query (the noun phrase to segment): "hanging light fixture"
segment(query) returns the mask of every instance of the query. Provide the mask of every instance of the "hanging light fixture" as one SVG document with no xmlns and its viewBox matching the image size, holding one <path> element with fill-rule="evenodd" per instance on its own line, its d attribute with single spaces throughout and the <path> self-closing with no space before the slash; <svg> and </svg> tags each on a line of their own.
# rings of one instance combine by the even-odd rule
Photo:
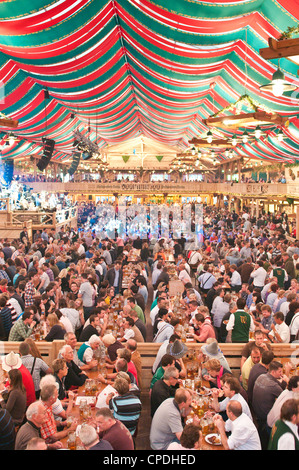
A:
<svg viewBox="0 0 299 470">
<path fill-rule="evenodd" d="M 274 96 L 278 97 L 282 96 L 284 92 L 289 91 L 293 91 L 297 89 L 298 87 L 289 82 L 286 81 L 284 75 L 279 66 L 279 61 L 278 63 L 278 68 L 274 73 L 272 76 L 272 80 L 268 83 L 259 87 L 261 91 L 270 91 Z"/>
<path fill-rule="evenodd" d="M 232 145 L 235 146 L 237 145 L 237 138 L 235 134 L 234 134 L 232 138 Z"/>
<path fill-rule="evenodd" d="M 257 125 L 255 129 L 255 136 L 258 140 L 261 136 L 262 134 L 262 131 L 259 125 Z"/>
<path fill-rule="evenodd" d="M 213 139 L 213 135 L 211 131 L 209 130 L 207 133 L 207 141 L 208 143 L 212 143 Z"/>
<path fill-rule="evenodd" d="M 284 134 L 282 130 L 283 129 L 279 129 L 277 135 L 277 140 L 280 142 L 282 142 L 284 138 Z"/>
<path fill-rule="evenodd" d="M 245 130 L 242 135 L 242 139 L 243 143 L 247 143 L 248 141 L 249 135 L 246 130 Z"/>
</svg>

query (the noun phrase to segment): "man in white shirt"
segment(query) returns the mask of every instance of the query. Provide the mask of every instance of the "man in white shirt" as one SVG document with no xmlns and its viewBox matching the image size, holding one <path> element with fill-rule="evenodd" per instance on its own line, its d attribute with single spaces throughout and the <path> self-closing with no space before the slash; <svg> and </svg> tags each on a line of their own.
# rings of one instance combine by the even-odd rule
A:
<svg viewBox="0 0 299 470">
<path fill-rule="evenodd" d="M 232 400 L 227 404 L 226 411 L 228 419 L 226 423 L 220 415 L 215 415 L 214 422 L 219 431 L 221 439 L 221 442 L 225 450 L 261 450 L 261 444 L 258 432 L 253 422 L 242 410 L 242 406 L 240 402 L 235 400 Z M 232 433 L 227 437 L 227 432 Z"/>
<path fill-rule="evenodd" d="M 232 274 L 231 277 L 230 282 L 232 290 L 232 291 L 237 292 L 238 292 L 241 290 L 242 284 L 242 280 L 240 274 L 237 270 L 237 266 L 234 264 L 230 266 L 230 270 Z"/>
<path fill-rule="evenodd" d="M 243 397 L 240 392 L 241 390 L 241 386 L 237 378 L 233 377 L 234 376 L 230 376 L 225 378 L 222 388 L 225 397 L 222 401 L 218 401 L 219 392 L 219 388 L 212 389 L 213 393 L 212 392 L 213 399 L 212 404 L 212 408 L 217 412 L 224 413 L 229 402 L 232 400 L 240 402 L 242 408 L 242 412 L 245 413 L 252 421 L 252 415 L 248 404 Z"/>
<path fill-rule="evenodd" d="M 290 330 L 289 326 L 285 323 L 284 318 L 284 314 L 280 311 L 273 315 L 275 316 L 274 317 L 275 323 L 272 323 L 271 328 L 271 330 L 268 335 L 272 340 L 273 342 L 278 343 L 289 343 L 290 341 Z"/>
<path fill-rule="evenodd" d="M 254 278 L 253 279 L 253 286 L 261 289 L 265 286 L 265 282 L 267 277 L 267 272 L 264 268 L 263 266 L 264 262 L 260 260 L 256 263 L 254 271 L 251 272 L 250 277 Z"/>
<path fill-rule="evenodd" d="M 179 280 L 181 280 L 185 286 L 186 283 L 192 283 L 192 281 L 188 273 L 185 268 L 185 265 L 181 263 L 178 268 L 179 276 L 178 274 Z"/>
</svg>

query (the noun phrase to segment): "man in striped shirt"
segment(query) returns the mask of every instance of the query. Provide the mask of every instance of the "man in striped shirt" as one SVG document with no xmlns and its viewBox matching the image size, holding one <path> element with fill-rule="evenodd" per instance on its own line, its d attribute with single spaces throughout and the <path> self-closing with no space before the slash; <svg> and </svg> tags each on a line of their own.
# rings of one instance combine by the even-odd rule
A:
<svg viewBox="0 0 299 470">
<path fill-rule="evenodd" d="M 132 436 L 136 435 L 138 423 L 140 417 L 142 406 L 140 399 L 131 392 L 129 384 L 127 380 L 123 378 L 116 378 L 116 379 L 113 385 L 118 394 L 117 396 L 113 396 L 113 394 L 109 394 L 107 398 L 107 403 L 112 411 L 114 418 L 120 421 L 127 427 L 130 432 Z"/>
</svg>

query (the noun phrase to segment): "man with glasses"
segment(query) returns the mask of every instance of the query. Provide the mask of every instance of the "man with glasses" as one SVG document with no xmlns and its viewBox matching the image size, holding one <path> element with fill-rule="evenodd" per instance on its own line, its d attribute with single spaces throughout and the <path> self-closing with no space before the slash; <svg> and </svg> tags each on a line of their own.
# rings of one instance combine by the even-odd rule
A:
<svg viewBox="0 0 299 470">
<path fill-rule="evenodd" d="M 179 377 L 179 373 L 178 369 L 174 366 L 170 366 L 165 369 L 163 377 L 155 382 L 151 390 L 151 417 L 154 417 L 155 412 L 162 402 L 168 398 L 174 397 L 175 393 L 179 386 L 180 381 Z"/>
</svg>

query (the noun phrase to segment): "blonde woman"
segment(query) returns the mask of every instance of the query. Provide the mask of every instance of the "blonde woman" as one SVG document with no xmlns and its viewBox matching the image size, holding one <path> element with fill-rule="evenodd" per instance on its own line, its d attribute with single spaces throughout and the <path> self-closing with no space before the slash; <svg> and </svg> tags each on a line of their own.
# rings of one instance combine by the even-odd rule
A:
<svg viewBox="0 0 299 470">
<path fill-rule="evenodd" d="M 58 316 L 54 313 L 50 313 L 52 314 L 49 314 L 46 321 L 49 328 L 49 332 L 45 338 L 45 341 L 52 342 L 50 341 L 57 340 L 63 340 L 66 333 L 66 331 L 64 327 L 59 321 Z"/>
</svg>

